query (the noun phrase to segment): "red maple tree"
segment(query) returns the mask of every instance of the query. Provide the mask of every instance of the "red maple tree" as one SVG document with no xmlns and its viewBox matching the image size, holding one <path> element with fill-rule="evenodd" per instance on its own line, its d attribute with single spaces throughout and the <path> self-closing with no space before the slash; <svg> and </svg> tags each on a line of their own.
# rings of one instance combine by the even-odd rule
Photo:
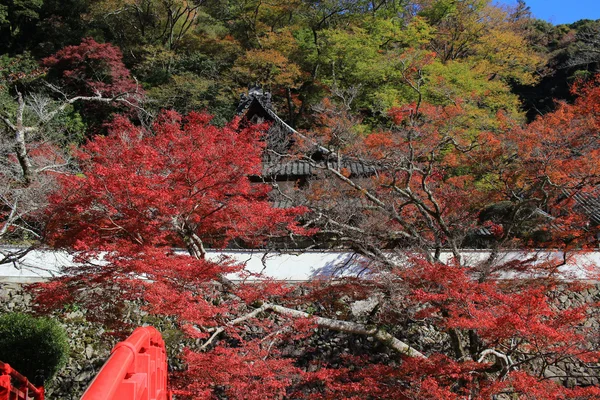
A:
<svg viewBox="0 0 600 400">
<path fill-rule="evenodd" d="M 52 206 L 49 212 L 47 243 L 92 255 L 107 252 L 105 258 L 125 254 L 126 271 L 144 274 L 150 278 L 165 273 L 175 278 L 187 270 L 185 277 L 202 283 L 235 270 L 240 266 L 216 266 L 204 260 L 206 246 L 222 248 L 235 239 L 249 245 L 256 245 L 285 228 L 296 229 L 293 221 L 300 209 L 274 210 L 268 201 L 267 185 L 252 185 L 247 177 L 260 172 L 262 143 L 259 139 L 262 127 L 239 129 L 236 122 L 222 128 L 211 126 L 209 115 L 193 113 L 184 118 L 174 112 L 166 111 L 158 118 L 151 131 L 136 126 L 124 117 L 117 118 L 110 124 L 110 135 L 90 141 L 78 154 L 82 174 L 58 177 L 62 188 L 51 197 Z M 172 248 L 186 248 L 194 259 L 173 252 Z M 125 267 L 115 258 L 116 273 Z M 199 263 L 197 271 L 190 263 Z M 131 254 L 140 262 L 134 264 Z"/>
<path fill-rule="evenodd" d="M 137 112 L 148 114 L 140 105 L 143 101 L 145 93 L 123 62 L 123 56 L 119 48 L 109 43 L 99 43 L 91 38 L 85 38 L 79 45 L 67 46 L 54 54 L 42 60 L 42 65 L 47 68 L 47 85 L 54 94 L 62 98 L 80 98 L 87 101 L 80 101 L 74 104 L 83 117 L 88 126 L 88 132 L 94 134 L 105 131 L 103 124 L 109 120 L 113 114 L 127 112 L 130 117 L 135 117 Z"/>
<path fill-rule="evenodd" d="M 48 68 L 49 79 L 57 81 L 61 88 L 73 95 L 90 96 L 101 94 L 105 97 L 115 96 L 120 94 L 137 92 L 138 88 L 129 71 L 123 62 L 121 50 L 109 43 L 98 43 L 92 38 L 85 38 L 79 45 L 67 46 L 42 61 L 42 65 Z"/>
<path fill-rule="evenodd" d="M 223 248 L 234 239 L 247 246 L 259 245 L 271 236 L 289 233 L 304 234 L 308 232 L 296 226 L 295 218 L 304 211 L 300 208 L 275 210 L 268 201 L 268 186 L 251 184 L 248 176 L 260 173 L 263 143 L 260 139 L 264 127 L 257 126 L 241 129 L 235 121 L 223 128 L 212 126 L 208 115 L 192 113 L 185 118 L 174 112 L 163 112 L 150 130 L 137 127 L 124 117 L 117 118 L 111 123 L 109 136 L 95 138 L 77 153 L 81 174 L 57 176 L 61 189 L 51 196 L 48 214 L 46 243 L 75 252 L 83 265 L 67 270 L 68 276 L 43 285 L 39 300 L 46 309 L 73 301 L 83 305 L 99 318 L 115 312 L 114 306 L 125 300 L 145 299 L 153 313 L 176 316 L 182 329 L 194 337 L 206 339 L 216 329 L 244 311 L 258 298 L 266 299 L 289 291 L 274 283 L 246 287 L 238 286 L 227 280 L 226 274 L 242 271 L 243 267 L 226 260 L 215 262 L 205 260 L 205 246 Z M 236 362 L 227 349 L 216 350 L 203 361 L 223 357 L 230 363 L 243 364 L 261 353 L 256 340 L 248 340 Z M 275 377 L 292 367 L 292 360 L 268 359 L 250 375 L 268 373 Z M 263 382 L 260 394 L 283 387 L 273 377 L 274 388 Z M 197 354 L 189 353 L 190 371 L 200 362 Z M 196 378 L 189 389 L 212 386 Z M 186 248 L 189 254 L 178 252 L 175 248 Z"/>
</svg>

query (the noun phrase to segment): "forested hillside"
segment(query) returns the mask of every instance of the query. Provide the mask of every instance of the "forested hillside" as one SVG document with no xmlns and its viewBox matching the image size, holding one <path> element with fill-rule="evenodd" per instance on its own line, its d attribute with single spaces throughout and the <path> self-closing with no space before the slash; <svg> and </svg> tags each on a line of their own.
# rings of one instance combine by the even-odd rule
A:
<svg viewBox="0 0 600 400">
<path fill-rule="evenodd" d="M 36 64 L 67 46 L 78 45 L 86 38 L 118 47 L 123 55 L 123 62 L 147 93 L 150 109 L 171 108 L 183 113 L 193 110 L 208 109 L 220 123 L 231 119 L 240 93 L 250 84 L 260 84 L 273 92 L 277 110 L 293 127 L 310 128 L 313 124 L 311 108 L 328 96 L 348 103 L 368 127 L 378 126 L 389 108 L 414 101 L 415 96 L 405 75 L 410 68 L 422 67 L 424 100 L 441 105 L 461 101 L 469 105 L 475 115 L 491 115 L 501 109 L 516 115 L 525 112 L 530 118 L 553 109 L 555 99 L 571 99 L 568 87 L 578 77 L 589 77 L 598 67 L 600 22 L 589 21 L 557 26 L 532 18 L 524 2 L 513 8 L 495 6 L 486 0 L 452 1 L 448 0 L 396 1 L 263 1 L 89 0 L 50 1 L 28 0 L 8 2 L 0 8 L 0 32 L 4 39 L 0 45 L 4 80 L 15 69 L 15 63 Z M 78 120 L 80 113 L 73 111 L 68 118 Z M 79 130 L 84 130 L 90 122 L 84 118 Z"/>
<path fill-rule="evenodd" d="M 599 395 L 598 290 L 587 284 L 600 280 L 599 265 L 566 261 L 598 247 L 600 162 L 600 20 L 556 26 L 533 18 L 524 1 L 509 9 L 486 0 L 246 0 L 13 0 L 0 3 L 0 243 L 19 246 L 0 249 L 0 265 L 19 266 L 19 258 L 35 247 L 70 252 L 79 264 L 32 289 L 35 311 L 66 320 L 73 315 L 108 335 L 124 336 L 135 324 L 149 321 L 169 330 L 170 380 L 179 398 L 244 399 L 597 399 Z M 248 272 L 233 259 L 207 259 L 207 250 L 232 247 L 281 249 L 282 245 L 353 252 L 348 263 L 308 282 L 291 284 Z M 270 120 L 255 124 L 235 116 L 239 99 L 256 101 Z M 79 392 L 61 393 L 58 382 L 80 382 L 72 374 L 78 354 L 72 354 L 65 374 L 52 383 L 60 398 L 78 398 Z M 276 168 L 292 164 L 310 173 L 289 172 L 268 180 L 272 160 Z M 467 246 L 487 249 L 476 260 L 464 257 Z M 270 101 L 285 124 L 273 116 Z"/>
</svg>

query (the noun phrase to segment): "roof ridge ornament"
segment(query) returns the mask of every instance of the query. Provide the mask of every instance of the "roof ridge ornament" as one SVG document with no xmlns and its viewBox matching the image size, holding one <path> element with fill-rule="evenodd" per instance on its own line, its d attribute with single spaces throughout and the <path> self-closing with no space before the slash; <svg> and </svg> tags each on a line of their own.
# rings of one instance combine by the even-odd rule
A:
<svg viewBox="0 0 600 400">
<path fill-rule="evenodd" d="M 264 108 L 269 110 L 274 111 L 272 104 L 272 96 L 271 92 L 256 84 L 251 84 L 253 85 L 248 85 L 248 89 L 247 93 L 240 93 L 240 102 L 237 108 L 236 113 L 241 114 L 245 112 L 250 106 L 253 100 L 257 100 Z"/>
</svg>

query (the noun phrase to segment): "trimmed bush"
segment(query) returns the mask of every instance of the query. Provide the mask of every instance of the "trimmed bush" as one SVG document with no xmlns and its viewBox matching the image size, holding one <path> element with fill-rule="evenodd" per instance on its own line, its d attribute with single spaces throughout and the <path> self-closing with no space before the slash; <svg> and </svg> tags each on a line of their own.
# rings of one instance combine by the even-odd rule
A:
<svg viewBox="0 0 600 400">
<path fill-rule="evenodd" d="M 46 384 L 65 365 L 68 358 L 69 346 L 66 332 L 55 320 L 47 318 L 37 318 L 30 315 L 19 313 L 9 313 L 0 316 L 0 360 L 10 365 L 37 386 Z"/>
</svg>

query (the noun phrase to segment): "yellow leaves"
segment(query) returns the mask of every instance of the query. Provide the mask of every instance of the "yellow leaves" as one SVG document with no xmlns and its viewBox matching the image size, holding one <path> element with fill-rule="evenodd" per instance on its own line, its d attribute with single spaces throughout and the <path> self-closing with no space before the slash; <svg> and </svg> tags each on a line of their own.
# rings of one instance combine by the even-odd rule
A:
<svg viewBox="0 0 600 400">
<path fill-rule="evenodd" d="M 135 4 L 135 1 L 131 0 L 100 0 L 102 1 L 93 2 L 90 6 L 90 11 L 94 14 L 100 14 L 104 13 L 117 10 L 127 5 Z"/>
<path fill-rule="evenodd" d="M 408 23 L 398 18 L 379 18 L 375 16 L 365 16 L 363 21 L 360 24 L 362 30 L 379 46 L 383 49 L 390 49 L 398 45 L 405 47 L 412 47 L 419 48 L 427 44 L 433 37 L 435 29 L 427 22 L 425 18 L 418 16 L 413 17 Z M 350 30 L 357 32 L 351 25 Z"/>
<path fill-rule="evenodd" d="M 420 47 L 426 45 L 434 36 L 435 32 L 435 28 L 428 24 L 425 18 L 419 16 L 415 16 L 410 22 L 403 31 L 405 37 L 404 42 L 407 46 L 412 47 Z"/>
<path fill-rule="evenodd" d="M 198 43 L 196 47 L 206 53 L 211 54 L 214 58 L 226 60 L 234 59 L 243 52 L 242 47 L 236 39 L 229 35 L 225 35 L 224 37 L 208 37 L 210 36 L 197 37 Z"/>
<path fill-rule="evenodd" d="M 259 35 L 270 32 L 288 25 L 293 14 L 302 8 L 302 0 L 273 0 L 266 2 L 259 1 L 257 2 L 239 2 L 246 6 L 241 18 L 253 25 L 253 30 Z"/>
<path fill-rule="evenodd" d="M 260 39 L 263 49 L 268 49 L 277 51 L 283 55 L 289 58 L 297 49 L 297 45 L 296 40 L 289 29 L 275 32 L 273 31 L 267 33 Z"/>
<path fill-rule="evenodd" d="M 495 129 L 498 124 L 496 113 L 500 110 L 505 110 L 511 117 L 519 118 L 519 98 L 511 92 L 509 85 L 500 79 L 490 80 L 488 74 L 479 70 L 477 63 L 473 60 L 454 60 L 444 64 L 438 61 L 426 67 L 425 72 L 427 79 L 423 91 L 425 99 L 433 104 L 448 105 L 462 102 L 471 119 L 466 125 L 478 129 Z"/>
<path fill-rule="evenodd" d="M 505 29 L 492 29 L 486 33 L 480 38 L 478 43 L 473 47 L 476 53 L 473 57 L 477 71 L 488 75 L 490 79 L 496 78 L 507 79 L 512 79 L 522 84 L 534 84 L 536 80 L 534 73 L 544 65 L 545 61 L 541 56 L 532 51 L 523 37 L 516 32 Z"/>
<path fill-rule="evenodd" d="M 301 72 L 298 66 L 277 50 L 271 49 L 262 50 L 258 49 L 254 49 L 248 51 L 236 61 L 232 71 L 236 76 L 238 81 L 243 84 L 256 83 L 266 87 L 280 86 L 281 87 L 295 87 L 299 82 Z"/>
<path fill-rule="evenodd" d="M 489 0 L 467 0 L 458 2 L 447 0 L 426 1 L 423 14 L 437 30 L 436 34 L 430 45 L 436 52 L 442 63 L 465 59 L 474 61 L 479 73 L 487 75 L 489 79 L 515 80 L 522 84 L 530 84 L 535 83 L 534 73 L 543 66 L 545 60 L 533 50 L 523 35 L 522 29 L 511 20 L 505 10 L 498 6 L 490 4 Z"/>
<path fill-rule="evenodd" d="M 136 66 L 136 73 L 145 76 L 149 76 L 159 70 L 167 70 L 169 67 L 177 57 L 176 53 L 161 46 L 146 45 L 138 48 L 138 53 L 143 61 Z"/>
</svg>

